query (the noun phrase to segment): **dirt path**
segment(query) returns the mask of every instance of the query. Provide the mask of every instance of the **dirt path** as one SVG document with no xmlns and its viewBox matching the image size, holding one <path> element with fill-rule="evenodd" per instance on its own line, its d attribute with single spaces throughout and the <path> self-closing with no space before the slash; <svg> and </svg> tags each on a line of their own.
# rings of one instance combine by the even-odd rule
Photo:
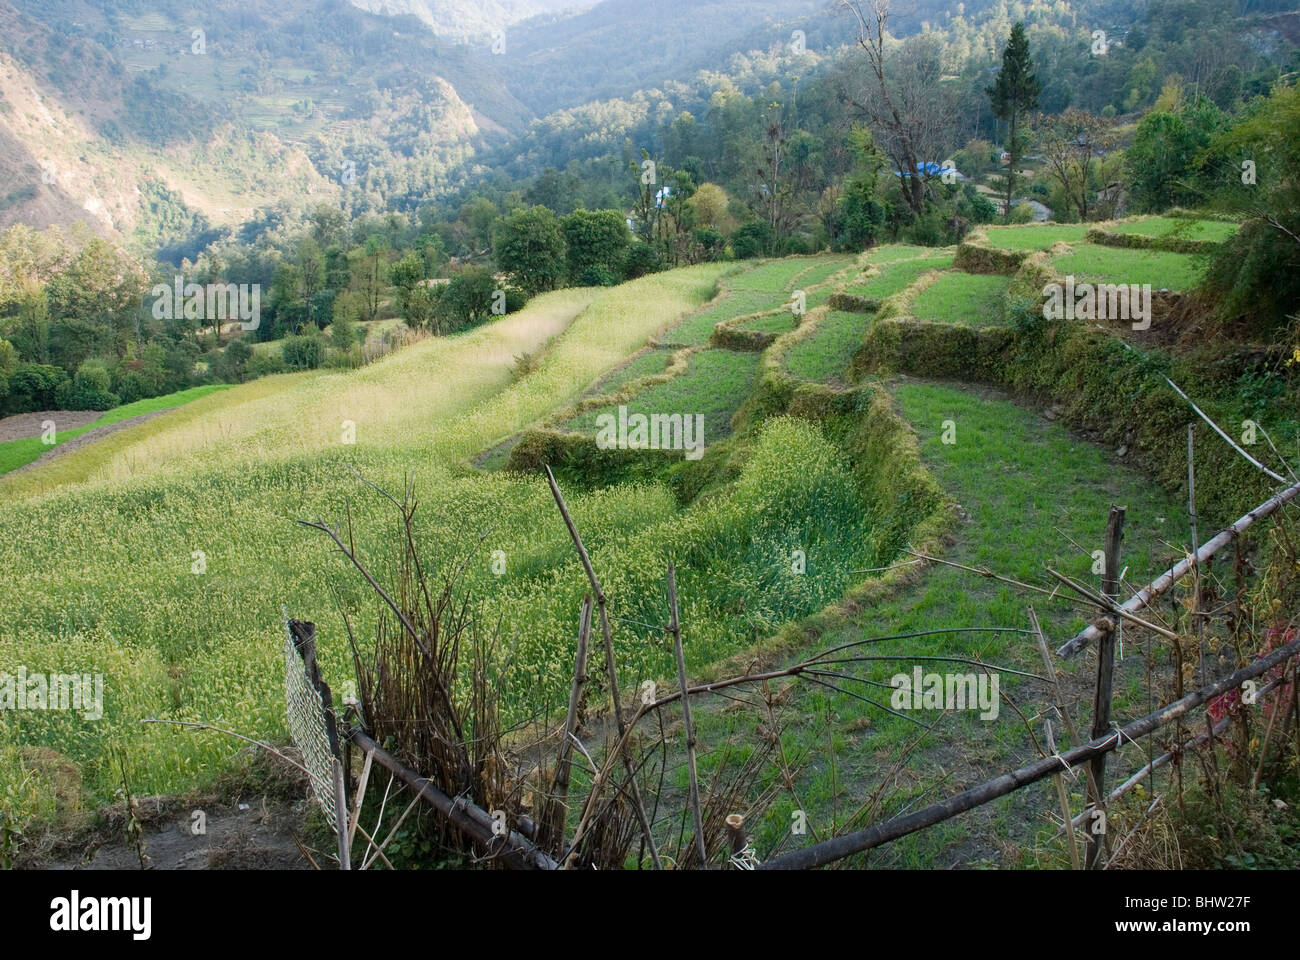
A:
<svg viewBox="0 0 1300 960">
<path fill-rule="evenodd" d="M 152 419 L 169 410 L 159 410 L 143 414 L 100 427 L 94 428 L 72 439 L 54 446 L 35 460 L 6 474 L 13 475 L 33 469 L 50 460 L 110 435 L 118 431 Z M 91 412 L 92 418 L 98 418 L 102 414 Z M 22 416 L 42 416 L 40 413 Z M 70 429 L 60 424 L 58 429 Z"/>
<path fill-rule="evenodd" d="M 104 414 L 99 411 L 72 411 L 56 410 L 19 414 L 0 419 L 0 442 L 22 439 L 40 436 L 44 431 L 44 422 L 53 421 L 57 432 L 62 432 L 92 423 Z"/>
</svg>

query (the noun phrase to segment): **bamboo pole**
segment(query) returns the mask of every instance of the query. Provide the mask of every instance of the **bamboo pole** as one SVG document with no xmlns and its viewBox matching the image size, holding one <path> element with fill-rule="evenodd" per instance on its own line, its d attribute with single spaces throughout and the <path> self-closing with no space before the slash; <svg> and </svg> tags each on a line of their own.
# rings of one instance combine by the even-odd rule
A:
<svg viewBox="0 0 1300 960">
<path fill-rule="evenodd" d="M 883 844 L 951 818 L 1049 776 L 1061 768 L 1062 761 L 1072 767 L 1089 761 L 1097 755 L 1115 750 L 1121 742 L 1133 742 L 1147 736 L 1214 698 L 1269 670 L 1300 652 L 1299 638 L 1213 684 L 1192 693 L 1111 733 L 1108 737 L 1071 749 L 1059 757 L 1044 758 L 980 784 L 923 809 L 783 855 L 759 865 L 757 869 L 803 869 L 821 866 Z"/>
<path fill-rule="evenodd" d="M 1300 495 L 1300 483 L 1296 483 L 1253 509 L 1198 548 L 1193 556 L 1185 558 L 1166 571 L 1119 607 L 1122 612 L 1135 613 L 1148 607 L 1152 602 L 1165 593 L 1195 565 L 1203 563 L 1256 522 L 1274 513 Z M 1058 655 L 1067 658 L 1099 638 L 1103 629 L 1097 625 L 1090 625 L 1058 649 Z"/>
<path fill-rule="evenodd" d="M 685 692 L 681 699 L 688 760 L 690 798 L 695 834 L 696 847 L 701 869 L 705 868 L 707 857 L 700 801 L 696 755 L 696 737 L 689 704 L 689 696 Z M 687 676 L 681 634 L 676 588 L 674 564 L 669 563 L 667 571 L 667 583 L 671 616 L 669 630 L 673 638 L 680 690 L 687 691 Z"/>
<path fill-rule="evenodd" d="M 606 666 L 614 716 L 622 745 L 627 743 L 627 728 L 621 705 L 616 663 L 607 608 L 607 599 L 593 570 L 588 554 L 549 466 L 545 470 L 549 486 L 564 521 L 574 543 L 596 599 L 600 615 L 603 644 L 606 656 Z M 624 747 L 622 756 L 633 806 L 639 821 L 645 842 L 656 870 L 663 869 L 637 782 L 632 759 Z"/>
<path fill-rule="evenodd" d="M 373 754 L 375 761 L 418 792 L 416 793 L 447 819 L 450 824 L 486 848 L 493 850 L 500 849 L 502 856 L 512 863 L 526 869 L 554 870 L 558 866 L 552 858 L 513 828 L 503 835 L 498 833 L 492 815 L 461 797 L 453 798 L 442 792 L 427 778 L 406 766 L 382 748 L 364 731 L 353 729 L 351 739 L 362 749 Z"/>
<path fill-rule="evenodd" d="M 558 850 L 562 851 L 567 848 L 564 840 L 567 821 L 572 749 L 577 727 L 583 688 L 587 680 L 586 670 L 592 615 L 592 598 L 587 594 L 582 604 L 575 660 L 575 667 L 563 735 L 553 786 L 556 808 L 553 836 L 560 840 Z"/>
<path fill-rule="evenodd" d="M 1061 697 L 1054 664 L 1045 637 L 1033 606 L 1029 604 L 1028 611 L 1030 620 L 1051 685 L 1050 692 L 1056 711 L 1060 715 L 1073 744 L 1078 742 L 1078 735 L 1066 706 Z M 1076 820 L 1071 818 L 1067 792 L 1064 786 L 1063 774 L 1057 773 L 1056 780 L 1059 798 L 1063 809 L 1063 821 L 1073 870 L 1078 870 L 1082 867 L 1073 830 Z M 1047 727 L 1049 747 L 1053 756 L 1059 752 L 1053 741 L 1049 720 Z M 1091 767 L 1085 767 L 1088 784 L 1094 789 Z"/>
<path fill-rule="evenodd" d="M 1063 773 L 1057 772 L 1054 776 L 1055 787 L 1061 811 L 1072 868 L 1077 871 L 1081 869 L 1081 864 L 1073 831 L 1068 795 L 1064 784 Z M 1058 752 L 1052 732 L 1050 718 L 1045 718 L 1045 733 L 1048 750 L 1052 756 Z"/>
</svg>

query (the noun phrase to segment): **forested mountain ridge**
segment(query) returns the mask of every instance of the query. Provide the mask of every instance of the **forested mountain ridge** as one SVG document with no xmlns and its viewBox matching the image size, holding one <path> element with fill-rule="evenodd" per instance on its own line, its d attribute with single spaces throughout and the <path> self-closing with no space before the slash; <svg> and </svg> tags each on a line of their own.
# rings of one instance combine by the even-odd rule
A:
<svg viewBox="0 0 1300 960">
<path fill-rule="evenodd" d="M 760 3 L 608 0 L 597 5 L 504 3 L 473 17 L 463 6 L 385 2 L 226 0 L 106 3 L 102 0 L 0 0 L 0 96 L 0 224 L 50 225 L 85 220 L 96 230 L 176 264 L 224 236 L 244 244 L 302 219 L 319 203 L 337 206 L 349 217 L 398 211 L 409 217 L 432 204 L 452 217 L 468 201 L 487 194 L 503 209 L 512 193 L 567 209 L 626 205 L 625 170 L 643 151 L 676 167 L 693 159 L 693 179 L 722 181 L 741 194 L 753 188 L 754 124 L 775 117 L 792 136 L 793 161 L 810 172 L 803 189 L 821 188 L 846 174 L 854 161 L 842 147 L 848 128 L 861 121 L 864 78 L 856 18 L 845 4 L 806 0 Z M 1251 0 L 1230 4 L 1197 0 L 972 2 L 920 0 L 891 9 L 890 44 L 955 119 L 929 151 L 949 155 L 974 139 L 998 141 L 1000 130 L 983 93 L 1012 21 L 1025 21 L 1043 83 L 1038 108 L 1049 114 L 1074 106 L 1121 119 L 1151 107 L 1169 79 L 1223 107 L 1258 93 L 1292 61 L 1300 26 L 1291 0 Z M 1104 56 L 1091 49 L 1099 32 L 1108 39 Z"/>
</svg>

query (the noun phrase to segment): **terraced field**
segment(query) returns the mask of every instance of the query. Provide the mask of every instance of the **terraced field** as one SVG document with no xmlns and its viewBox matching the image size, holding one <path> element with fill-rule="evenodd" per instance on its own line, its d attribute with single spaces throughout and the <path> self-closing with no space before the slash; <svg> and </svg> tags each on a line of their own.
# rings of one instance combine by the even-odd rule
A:
<svg viewBox="0 0 1300 960">
<path fill-rule="evenodd" d="M 1111 232 L 1122 234 L 1144 236 L 1157 238 L 1176 237 L 1181 239 L 1220 242 L 1228 239 L 1236 233 L 1238 225 L 1232 222 L 1168 217 L 1151 217 L 1119 224 L 1111 228 Z"/>
<path fill-rule="evenodd" d="M 1083 240 L 1088 230 L 1088 224 L 1047 224 L 1034 226 L 1003 226 L 987 228 L 988 244 L 996 248 L 1011 250 L 1046 250 L 1058 242 L 1079 242 Z"/>
<path fill-rule="evenodd" d="M 1150 284 L 1154 289 L 1189 290 L 1199 282 L 1205 268 L 1205 258 L 1194 255 L 1157 250 L 1132 250 L 1085 243 L 1072 245 L 1071 251 L 1053 259 L 1055 270 L 1061 275 L 1072 274 L 1078 279 L 1090 281 L 1132 284 Z"/>
<path fill-rule="evenodd" d="M 918 319 L 935 320 L 965 326 L 984 326 L 1001 322 L 1003 318 L 1003 301 L 1010 284 L 1010 278 L 997 275 L 975 275 L 953 271 L 943 273 L 917 296 L 913 306 L 913 313 Z"/>
<path fill-rule="evenodd" d="M 812 334 L 794 345 L 786 356 L 787 369 L 796 377 L 811 382 L 830 382 L 838 380 L 845 371 L 853 355 L 860 346 L 870 319 L 866 314 L 843 312 L 831 312 L 818 322 Z"/>
<path fill-rule="evenodd" d="M 847 293 L 859 296 L 882 299 L 900 293 L 909 286 L 921 275 L 931 270 L 946 270 L 952 266 L 953 259 L 951 255 L 933 255 L 932 251 L 929 255 L 905 259 L 883 261 L 878 274 L 863 281 L 848 285 L 845 289 Z"/>
<path fill-rule="evenodd" d="M 964 658 L 1028 673 L 1042 670 L 1037 648 L 1027 636 L 1026 595 L 1003 582 L 909 554 L 924 547 L 954 563 L 1045 586 L 1046 565 L 1088 583 L 1109 503 L 1127 504 L 1126 583 L 1139 584 L 1183 551 L 1182 506 L 1145 476 L 1033 408 L 989 388 L 924 379 L 887 369 L 853 378 L 870 337 L 890 324 L 973 341 L 971 329 L 1000 325 L 1010 277 L 953 270 L 952 250 L 887 246 L 859 257 L 829 256 L 679 269 L 606 290 L 562 291 L 537 298 L 524 310 L 466 334 L 423 342 L 362 369 L 269 378 L 198 399 L 136 434 L 118 436 L 1 483 L 0 582 L 0 669 L 97 670 L 106 675 L 107 715 L 93 727 L 68 714 L 0 715 L 0 805 L 40 819 L 61 814 L 42 756 L 74 765 L 89 803 L 110 797 L 116 785 L 110 750 L 124 751 L 137 793 L 180 793 L 246 761 L 228 740 L 139 723 L 147 717 L 202 721 L 280 743 L 284 740 L 280 607 L 319 624 L 323 671 L 337 688 L 351 675 L 342 610 L 364 644 L 374 633 L 378 605 L 330 543 L 294 521 L 352 517 L 356 550 L 381 576 L 392 572 L 392 508 L 352 476 L 351 467 L 390 490 L 412 477 L 422 503 L 416 533 L 428 563 L 464 565 L 463 585 L 483 622 L 500 622 L 511 659 L 496 680 L 516 719 L 564 712 L 572 666 L 574 625 L 587 584 L 542 478 L 502 468 L 538 437 L 565 441 L 564 490 L 616 619 L 615 652 L 627 690 L 647 681 L 675 686 L 676 666 L 661 632 L 665 564 L 675 563 L 690 672 L 705 679 L 738 672 L 736 663 L 789 663 L 814 651 L 877 636 L 869 658 L 842 662 L 833 674 L 881 687 L 916 658 Z M 1040 754 L 1013 707 L 991 721 L 958 711 L 926 730 L 834 680 L 771 685 L 771 703 L 701 696 L 696 714 L 702 775 L 744 758 L 773 733 L 779 749 L 759 777 L 780 796 L 751 826 L 760 850 L 803 844 L 936 798 Z M 887 848 L 873 866 L 1028 865 L 1053 858 L 1047 782 Z M 708 450 L 699 462 L 633 450 L 635 472 L 585 481 L 601 414 L 702 414 Z M 1095 246 L 1053 224 L 997 234 L 1005 250 L 1073 245 L 1052 267 L 1114 282 L 1193 283 L 1200 261 L 1186 255 Z M 1143 656 L 1128 650 L 1117 677 L 1116 714 L 1147 710 Z M 1082 625 L 1084 610 L 1042 594 L 1032 598 L 1053 641 Z M 1045 700 L 1042 682 L 1008 671 L 1002 691 L 1032 716 Z M 893 301 L 883 317 L 826 307 L 833 291 Z M 1089 666 L 1065 664 L 1062 686 L 1086 684 Z M 811 308 L 796 326 L 787 302 L 802 288 Z M 790 836 L 792 811 L 807 814 L 809 836 Z M 669 786 L 686 790 L 685 767 L 669 765 Z M 526 372 L 515 361 L 524 351 L 537 358 Z"/>
<path fill-rule="evenodd" d="M 758 354 L 714 349 L 700 352 L 689 358 L 686 371 L 665 383 L 653 386 L 639 394 L 625 405 L 629 414 L 678 413 L 704 416 L 706 442 L 715 442 L 731 433 L 730 419 L 752 390 L 758 366 Z M 617 413 L 617 407 L 611 406 L 587 411 L 567 422 L 565 428 L 573 431 L 594 433 L 597 428 L 597 418 L 603 414 Z"/>
</svg>

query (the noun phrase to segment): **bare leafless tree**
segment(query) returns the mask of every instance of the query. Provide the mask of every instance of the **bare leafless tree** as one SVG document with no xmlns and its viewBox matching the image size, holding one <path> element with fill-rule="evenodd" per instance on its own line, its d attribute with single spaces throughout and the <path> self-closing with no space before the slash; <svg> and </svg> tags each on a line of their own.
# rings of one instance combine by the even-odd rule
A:
<svg viewBox="0 0 1300 960">
<path fill-rule="evenodd" d="M 1091 208 L 1092 174 L 1099 160 L 1115 146 L 1115 135 L 1108 121 L 1085 110 L 1072 108 L 1056 116 L 1039 115 L 1034 126 L 1037 143 L 1051 175 L 1057 182 L 1082 221 L 1087 221 Z"/>
<path fill-rule="evenodd" d="M 904 175 L 903 194 L 910 209 L 918 215 L 923 211 L 929 174 L 924 164 L 942 159 L 942 153 L 951 141 L 956 119 L 956 100 L 943 83 L 942 45 L 938 38 L 925 35 L 914 37 L 890 53 L 887 71 L 887 37 L 890 0 L 840 0 L 840 5 L 850 11 L 858 23 L 858 45 L 864 52 L 869 75 L 860 89 L 846 94 L 846 98 L 870 125 L 881 148 Z"/>
</svg>

